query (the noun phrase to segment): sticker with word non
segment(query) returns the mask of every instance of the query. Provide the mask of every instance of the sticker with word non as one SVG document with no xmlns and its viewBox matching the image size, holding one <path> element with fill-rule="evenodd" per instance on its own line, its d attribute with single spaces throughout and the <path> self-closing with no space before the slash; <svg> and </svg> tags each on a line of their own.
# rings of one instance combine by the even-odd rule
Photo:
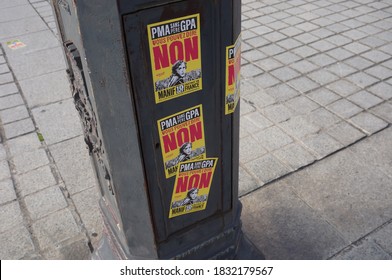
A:
<svg viewBox="0 0 392 280">
<path fill-rule="evenodd" d="M 177 217 L 178 216 L 203 210 L 206 208 L 213 177 L 218 158 L 205 158 L 207 159 L 197 160 L 181 163 L 179 165 L 177 173 L 170 206 L 169 218 Z"/>
<path fill-rule="evenodd" d="M 176 175 L 178 166 L 179 163 L 194 159 L 200 159 L 206 157 L 203 116 L 202 105 L 199 105 L 177 113 L 159 120 L 157 122 L 163 159 L 166 178 L 169 178 Z"/>
<path fill-rule="evenodd" d="M 241 36 L 239 36 L 236 41 L 234 45 L 226 47 L 226 70 L 225 103 L 225 114 L 230 114 L 234 112 L 238 103 L 240 95 L 240 79 L 241 57 Z"/>
<path fill-rule="evenodd" d="M 202 89 L 201 49 L 200 36 L 200 18 L 199 14 L 192 15 L 162 22 L 151 24 L 147 26 L 154 88 L 155 102 L 159 103 L 179 97 Z"/>
<path fill-rule="evenodd" d="M 26 45 L 18 39 L 15 40 L 7 41 L 6 44 L 9 48 L 15 50 L 21 48 L 26 47 Z"/>
</svg>

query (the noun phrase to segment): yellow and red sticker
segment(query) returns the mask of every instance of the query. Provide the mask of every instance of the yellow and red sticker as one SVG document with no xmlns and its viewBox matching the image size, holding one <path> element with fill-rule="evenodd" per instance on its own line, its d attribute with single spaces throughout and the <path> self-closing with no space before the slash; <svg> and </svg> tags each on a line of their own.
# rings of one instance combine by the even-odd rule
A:
<svg viewBox="0 0 392 280">
<path fill-rule="evenodd" d="M 225 94 L 225 114 L 230 114 L 234 112 L 238 103 L 240 96 L 240 79 L 241 57 L 241 36 L 239 36 L 236 41 L 234 45 L 226 47 L 226 71 Z"/>
</svg>

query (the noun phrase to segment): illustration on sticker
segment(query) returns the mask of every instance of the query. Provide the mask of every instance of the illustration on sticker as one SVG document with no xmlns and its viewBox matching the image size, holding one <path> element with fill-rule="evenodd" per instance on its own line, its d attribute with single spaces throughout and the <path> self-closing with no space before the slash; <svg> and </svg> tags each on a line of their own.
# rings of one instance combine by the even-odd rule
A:
<svg viewBox="0 0 392 280">
<path fill-rule="evenodd" d="M 177 217 L 178 216 L 203 210 L 206 208 L 209 194 L 214 173 L 218 158 L 208 158 L 204 159 L 191 161 L 179 164 L 170 206 L 169 218 Z"/>
<path fill-rule="evenodd" d="M 158 103 L 182 96 L 202 89 L 201 49 L 200 36 L 200 27 L 199 14 L 195 14 L 189 16 L 152 24 L 147 26 L 153 79 L 154 86 L 155 102 Z"/>
<path fill-rule="evenodd" d="M 166 179 L 176 175 L 178 166 L 179 163 L 194 159 L 200 159 L 206 156 L 203 115 L 202 110 L 202 105 L 199 105 L 161 119 L 157 122 L 165 171 Z"/>
<path fill-rule="evenodd" d="M 26 45 L 18 39 L 15 40 L 7 41 L 6 44 L 9 48 L 14 50 L 17 49 L 21 48 L 26 47 Z"/>
<path fill-rule="evenodd" d="M 239 36 L 236 41 L 234 45 L 226 47 L 226 88 L 225 93 L 226 91 L 225 102 L 225 114 L 229 114 L 234 112 L 238 103 L 240 96 L 240 78 L 241 56 L 241 36 Z"/>
</svg>

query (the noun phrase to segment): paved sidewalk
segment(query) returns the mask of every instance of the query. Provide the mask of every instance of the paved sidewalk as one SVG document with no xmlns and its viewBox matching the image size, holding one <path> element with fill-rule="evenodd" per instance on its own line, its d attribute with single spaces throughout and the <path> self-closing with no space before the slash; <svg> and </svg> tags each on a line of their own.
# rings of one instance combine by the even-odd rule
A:
<svg viewBox="0 0 392 280">
<path fill-rule="evenodd" d="M 243 219 L 245 232 L 269 259 L 392 259 L 392 150 L 390 145 L 392 136 L 392 1 L 346 0 L 242 0 L 242 85 L 240 145 L 240 193 L 244 208 Z M 80 123 L 72 101 L 65 72 L 65 66 L 50 5 L 47 0 L 1 0 L 0 6 L 0 259 L 86 259 L 103 229 L 97 203 L 99 194 L 83 139 Z M 8 42 L 19 39 L 26 47 L 12 49 Z"/>
</svg>

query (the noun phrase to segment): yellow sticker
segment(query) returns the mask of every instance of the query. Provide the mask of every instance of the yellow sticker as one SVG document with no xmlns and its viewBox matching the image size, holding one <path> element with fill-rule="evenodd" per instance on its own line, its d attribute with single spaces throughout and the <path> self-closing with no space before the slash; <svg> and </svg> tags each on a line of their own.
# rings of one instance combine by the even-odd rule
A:
<svg viewBox="0 0 392 280">
<path fill-rule="evenodd" d="M 162 22 L 151 24 L 147 26 L 154 88 L 155 102 L 159 103 L 179 97 L 202 89 L 201 51 L 200 34 L 200 25 L 199 14 L 192 15 Z"/>
<path fill-rule="evenodd" d="M 225 94 L 225 114 L 230 114 L 234 112 L 238 103 L 240 96 L 240 79 L 241 57 L 241 36 L 239 36 L 236 41 L 234 45 L 226 47 L 226 83 Z"/>
</svg>

